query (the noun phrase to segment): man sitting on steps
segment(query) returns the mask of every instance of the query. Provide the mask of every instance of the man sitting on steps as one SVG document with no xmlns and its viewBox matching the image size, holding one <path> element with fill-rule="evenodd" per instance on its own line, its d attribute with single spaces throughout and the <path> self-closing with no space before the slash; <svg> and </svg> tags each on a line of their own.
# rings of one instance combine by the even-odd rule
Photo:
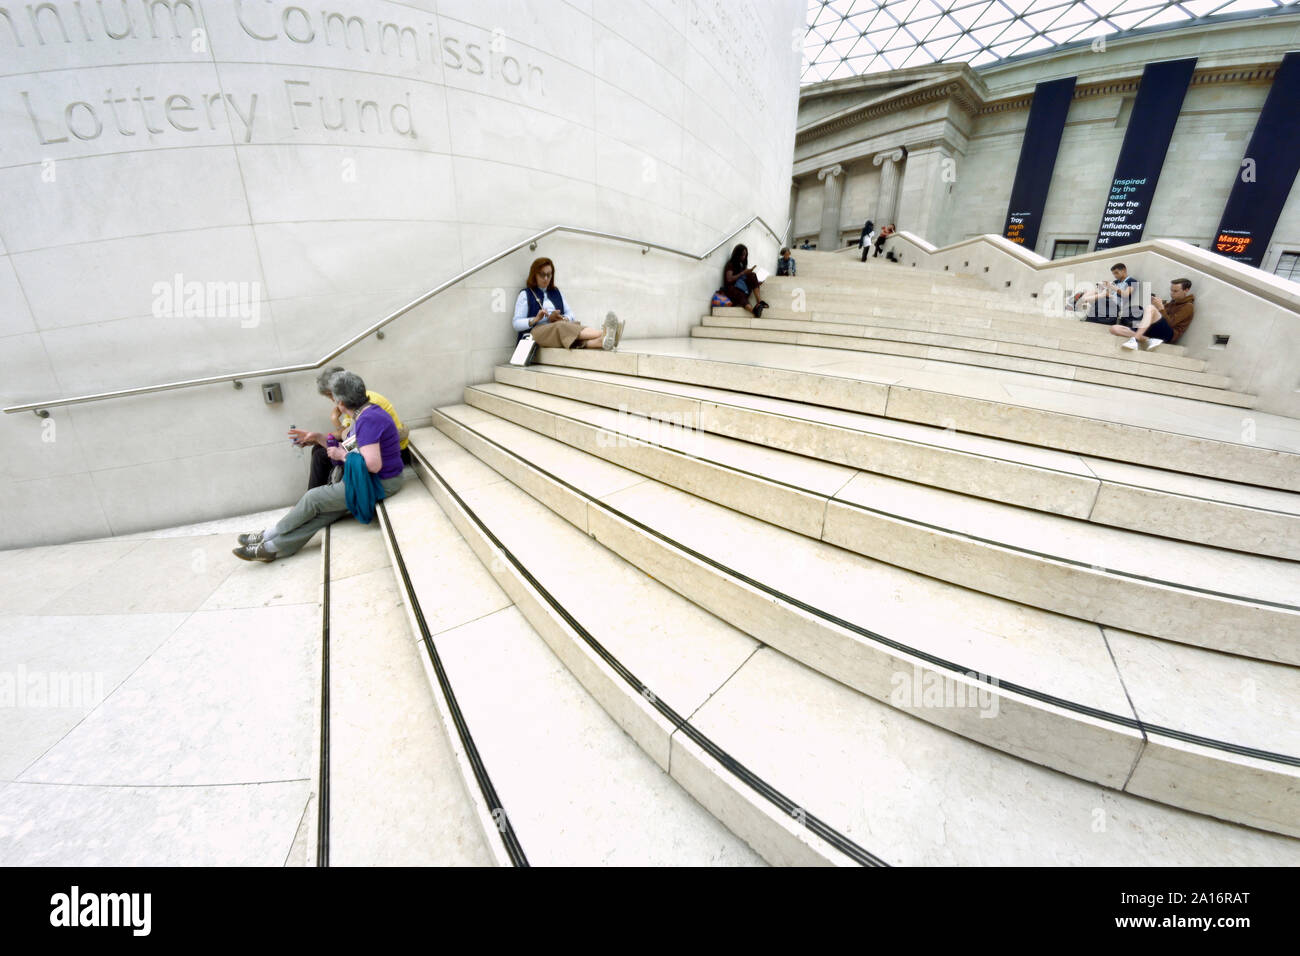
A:
<svg viewBox="0 0 1300 956">
<path fill-rule="evenodd" d="M 1139 348 L 1139 342 L 1145 342 L 1147 351 L 1153 350 L 1166 342 L 1175 343 L 1191 323 L 1194 313 L 1194 296 L 1190 294 L 1191 280 L 1184 278 L 1173 279 L 1170 287 L 1171 299 L 1163 301 L 1153 294 L 1140 322 L 1132 332 L 1126 327 L 1119 324 L 1110 327 L 1112 334 L 1128 337 L 1121 347 L 1132 350 Z"/>
<path fill-rule="evenodd" d="M 1098 283 L 1093 291 L 1078 293 L 1066 302 L 1066 309 L 1086 312 L 1085 321 L 1105 324 L 1126 326 L 1131 330 L 1144 316 L 1138 293 L 1140 286 L 1139 280 L 1129 275 L 1125 263 L 1116 263 L 1110 269 L 1114 281 Z"/>
</svg>

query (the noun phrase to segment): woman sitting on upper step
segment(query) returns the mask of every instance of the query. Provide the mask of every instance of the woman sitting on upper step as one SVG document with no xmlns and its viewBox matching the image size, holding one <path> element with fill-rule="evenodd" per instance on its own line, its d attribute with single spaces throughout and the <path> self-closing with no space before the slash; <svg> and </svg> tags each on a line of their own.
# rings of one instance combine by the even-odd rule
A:
<svg viewBox="0 0 1300 956">
<path fill-rule="evenodd" d="M 761 317 L 762 310 L 770 306 L 760 298 L 761 281 L 754 270 L 748 266 L 748 253 L 746 245 L 738 244 L 724 267 L 723 284 L 720 291 L 733 305 L 738 306 L 749 312 L 756 318 Z M 751 295 L 757 300 L 757 304 L 752 307 L 748 304 Z"/>
<path fill-rule="evenodd" d="M 543 257 L 534 260 L 531 265 L 525 288 L 518 294 L 513 319 L 518 341 L 530 333 L 537 346 L 551 348 L 599 348 L 613 351 L 621 338 L 624 322 L 617 319 L 613 312 L 608 313 L 602 328 L 586 327 L 576 321 L 558 289 L 554 285 L 555 268 L 551 259 Z"/>
</svg>

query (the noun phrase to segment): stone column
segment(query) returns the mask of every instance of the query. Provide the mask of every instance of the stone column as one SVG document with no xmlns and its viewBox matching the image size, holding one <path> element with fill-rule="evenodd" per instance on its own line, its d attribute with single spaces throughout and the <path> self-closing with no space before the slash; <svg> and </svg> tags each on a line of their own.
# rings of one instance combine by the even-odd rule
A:
<svg viewBox="0 0 1300 956">
<path fill-rule="evenodd" d="M 951 191 L 956 175 L 956 164 L 952 149 L 945 143 L 939 142 L 909 148 L 904 174 L 898 190 L 899 198 L 897 213 L 900 228 L 920 236 L 937 245 L 944 245 L 964 236 L 964 232 L 957 231 L 961 224 L 952 221 L 951 214 L 952 199 Z"/>
<path fill-rule="evenodd" d="M 899 164 L 905 155 L 901 147 L 878 153 L 873 159 L 873 165 L 881 166 L 880 186 L 875 214 L 873 218 L 877 232 L 886 226 L 897 221 L 899 197 Z"/>
<path fill-rule="evenodd" d="M 818 171 L 818 178 L 824 182 L 821 223 L 818 245 L 820 251 L 833 251 L 839 248 L 841 229 L 841 208 L 844 182 L 842 165 L 837 164 Z"/>
</svg>

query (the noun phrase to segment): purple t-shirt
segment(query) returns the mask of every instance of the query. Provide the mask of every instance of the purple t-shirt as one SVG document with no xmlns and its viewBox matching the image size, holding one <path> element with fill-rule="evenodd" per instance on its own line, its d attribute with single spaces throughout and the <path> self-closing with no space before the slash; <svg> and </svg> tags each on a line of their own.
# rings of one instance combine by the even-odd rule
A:
<svg viewBox="0 0 1300 956">
<path fill-rule="evenodd" d="M 376 405 L 369 405 L 356 418 L 354 428 L 358 449 L 369 444 L 378 443 L 383 465 L 376 475 L 382 479 L 389 478 L 399 475 L 403 469 L 400 453 L 400 441 L 396 426 L 392 419 L 384 409 Z"/>
</svg>

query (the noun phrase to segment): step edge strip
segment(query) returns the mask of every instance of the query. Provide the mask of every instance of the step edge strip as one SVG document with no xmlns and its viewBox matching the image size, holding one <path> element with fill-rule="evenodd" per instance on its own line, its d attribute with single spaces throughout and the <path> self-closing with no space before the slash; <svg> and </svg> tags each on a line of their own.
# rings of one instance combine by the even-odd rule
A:
<svg viewBox="0 0 1300 956">
<path fill-rule="evenodd" d="M 728 576 L 795 608 L 877 643 L 919 659 L 936 667 L 966 676 L 977 675 L 977 679 L 997 689 L 1006 689 L 1031 699 L 1072 712 L 1146 733 L 1148 726 L 1137 717 L 1129 717 L 1076 702 L 1014 682 L 1004 681 L 977 669 L 964 667 L 930 652 L 921 650 L 824 611 L 733 569 L 650 527 L 576 487 L 566 480 L 523 458 L 475 428 L 439 410 L 447 418 L 520 463 L 628 524 Z M 1189 733 L 1178 731 L 1167 735 L 1212 749 L 1300 768 L 1300 757 L 1267 751 Z"/>
<path fill-rule="evenodd" d="M 442 485 L 493 546 L 505 556 L 523 580 L 533 588 L 588 647 L 616 673 L 633 692 L 640 695 L 648 685 L 638 680 L 629 669 L 574 618 L 572 614 L 534 576 L 438 471 L 421 450 L 413 444 L 412 451 L 422 464 Z M 736 778 L 787 815 L 803 808 L 742 764 L 658 697 L 647 701 L 681 732 Z M 862 865 L 884 866 L 888 864 L 819 818 L 805 811 L 801 817 L 805 826 L 840 852 Z"/>
</svg>

